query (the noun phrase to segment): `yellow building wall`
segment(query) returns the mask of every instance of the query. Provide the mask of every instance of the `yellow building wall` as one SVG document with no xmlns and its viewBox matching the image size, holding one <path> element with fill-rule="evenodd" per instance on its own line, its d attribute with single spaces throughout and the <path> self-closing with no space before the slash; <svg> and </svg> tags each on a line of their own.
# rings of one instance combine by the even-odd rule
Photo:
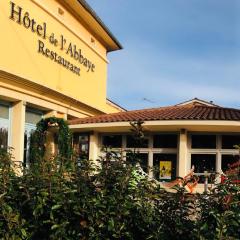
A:
<svg viewBox="0 0 240 240">
<path fill-rule="evenodd" d="M 113 113 L 122 112 L 127 111 L 119 106 L 112 104 L 107 101 L 106 100 L 105 112 L 109 113 Z"/>
<path fill-rule="evenodd" d="M 48 0 L 43 0 L 39 1 L 31 0 L 12 0 L 12 2 L 8 1 L 0 1 L 0 27 L 2 33 L 0 39 L 0 50 L 1 54 L 0 63 L 0 70 L 8 72 L 66 95 L 103 112 L 111 112 L 115 109 L 110 107 L 106 104 L 106 98 L 107 60 L 105 47 L 83 26 L 59 3 L 62 1 Z M 77 50 L 81 48 L 81 54 L 91 62 L 90 67 L 86 67 L 73 57 L 71 57 L 71 47 L 74 48 L 75 44 Z M 18 13 L 13 13 L 14 19 L 11 19 L 12 9 L 19 12 L 18 6 L 21 7 L 21 24 L 18 23 L 19 17 Z M 60 56 L 69 62 L 68 69 L 62 65 L 62 60 L 57 57 Z M 70 71 L 72 64 L 80 69 L 80 76 L 77 69 L 75 72 Z M 64 40 L 63 49 L 61 42 L 63 36 Z M 56 44 L 49 42 L 54 38 Z M 32 30 L 33 18 L 35 23 Z"/>
</svg>

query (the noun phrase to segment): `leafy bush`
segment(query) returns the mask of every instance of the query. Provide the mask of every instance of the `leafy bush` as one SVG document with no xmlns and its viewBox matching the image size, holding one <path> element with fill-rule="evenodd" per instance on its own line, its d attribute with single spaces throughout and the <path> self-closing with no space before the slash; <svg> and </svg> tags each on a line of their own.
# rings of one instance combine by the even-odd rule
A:
<svg viewBox="0 0 240 240">
<path fill-rule="evenodd" d="M 43 159 L 33 164 L 30 169 L 25 169 L 21 176 L 15 174 L 13 163 L 10 154 L 2 150 L 0 154 L 0 239 L 31 239 L 35 240 L 54 239 L 69 239 L 103 240 L 112 239 L 200 239 L 239 239 L 240 233 L 239 229 L 240 217 L 239 198 L 240 187 L 229 183 L 217 185 L 210 194 L 205 195 L 195 194 L 187 194 L 183 188 L 178 188 L 175 193 L 170 193 L 161 188 L 155 181 L 150 180 L 139 171 L 139 167 L 125 162 L 115 152 L 109 152 L 96 164 L 90 161 L 84 161 L 78 162 L 75 158 L 71 161 L 61 157 L 51 160 Z"/>
</svg>

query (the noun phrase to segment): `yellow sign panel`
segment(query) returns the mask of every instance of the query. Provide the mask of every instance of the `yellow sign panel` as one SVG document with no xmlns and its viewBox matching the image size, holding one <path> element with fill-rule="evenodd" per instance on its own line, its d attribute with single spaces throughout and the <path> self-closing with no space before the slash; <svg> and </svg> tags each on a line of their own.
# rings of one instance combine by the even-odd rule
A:
<svg viewBox="0 0 240 240">
<path fill-rule="evenodd" d="M 160 161 L 160 174 L 159 178 L 162 179 L 167 179 L 171 180 L 172 166 L 172 162 L 170 161 Z"/>
</svg>

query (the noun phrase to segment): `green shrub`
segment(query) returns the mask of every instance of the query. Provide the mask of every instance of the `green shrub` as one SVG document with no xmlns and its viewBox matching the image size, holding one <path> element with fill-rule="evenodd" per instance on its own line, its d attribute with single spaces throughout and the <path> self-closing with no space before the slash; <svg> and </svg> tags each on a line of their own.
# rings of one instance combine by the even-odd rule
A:
<svg viewBox="0 0 240 240">
<path fill-rule="evenodd" d="M 114 152 L 108 152 L 107 157 L 100 159 L 98 165 L 88 160 L 79 162 L 74 159 L 70 161 L 62 157 L 51 160 L 43 159 L 31 165 L 31 169 L 25 169 L 21 176 L 14 173 L 14 168 L 10 153 L 2 151 L 0 155 L 0 239 L 31 239 L 35 240 L 54 239 L 73 239 L 99 240 L 116 239 L 205 239 L 239 239 L 240 212 L 239 207 L 239 186 L 233 185 L 229 183 L 217 185 L 210 194 L 204 195 L 198 194 L 194 195 L 186 193 L 183 188 L 178 188 L 176 193 L 168 193 L 157 184 L 139 173 L 139 168 L 124 161 Z"/>
</svg>

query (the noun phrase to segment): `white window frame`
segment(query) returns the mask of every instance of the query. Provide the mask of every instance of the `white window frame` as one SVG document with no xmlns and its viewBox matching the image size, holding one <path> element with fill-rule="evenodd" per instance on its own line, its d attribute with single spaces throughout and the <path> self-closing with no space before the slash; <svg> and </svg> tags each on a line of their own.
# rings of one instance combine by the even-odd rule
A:
<svg viewBox="0 0 240 240">
<path fill-rule="evenodd" d="M 180 133 L 175 131 L 173 132 L 156 132 L 148 134 L 145 136 L 148 140 L 148 148 L 127 148 L 127 135 L 131 135 L 131 133 L 112 133 L 112 132 L 100 134 L 100 144 L 99 149 L 101 149 L 103 145 L 103 138 L 104 136 L 113 135 L 122 135 L 122 147 L 120 148 L 112 148 L 113 151 L 118 151 L 123 153 L 123 159 L 126 159 L 126 151 L 131 150 L 136 150 L 140 153 L 147 153 L 148 155 L 148 165 L 149 169 L 153 168 L 153 155 L 156 154 L 176 154 L 176 173 L 178 173 L 179 161 L 179 137 Z M 163 134 L 161 135 L 169 134 L 178 135 L 177 148 L 153 148 L 153 136 L 156 135 L 160 135 Z M 148 174 L 149 174 L 150 177 L 153 177 L 153 172 L 150 170 Z"/>
<path fill-rule="evenodd" d="M 222 149 L 222 136 L 225 135 L 240 135 L 240 131 L 239 133 L 226 132 L 224 133 L 208 132 L 189 132 L 188 135 L 188 165 L 187 167 L 190 172 L 191 166 L 191 155 L 194 154 L 215 154 L 216 156 L 215 168 L 217 173 L 221 173 L 222 171 L 222 155 L 237 155 L 239 154 L 239 150 L 235 149 Z M 216 149 L 209 149 L 191 148 L 192 139 L 192 135 L 216 135 Z"/>
</svg>

